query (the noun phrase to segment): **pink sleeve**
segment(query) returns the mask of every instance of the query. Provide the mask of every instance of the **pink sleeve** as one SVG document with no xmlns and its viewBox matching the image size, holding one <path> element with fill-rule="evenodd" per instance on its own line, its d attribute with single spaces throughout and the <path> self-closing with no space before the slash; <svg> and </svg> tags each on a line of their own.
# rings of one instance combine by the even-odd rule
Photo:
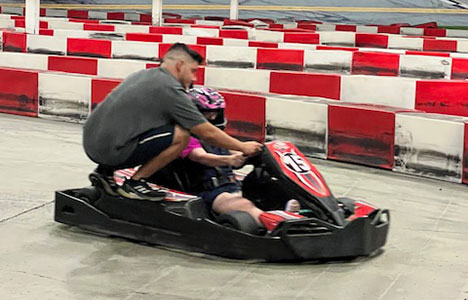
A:
<svg viewBox="0 0 468 300">
<path fill-rule="evenodd" d="M 182 152 L 180 156 L 183 158 L 186 158 L 193 150 L 198 148 L 202 148 L 202 147 L 200 143 L 196 138 L 192 137 L 191 136 L 189 142 L 187 146 Z"/>
</svg>

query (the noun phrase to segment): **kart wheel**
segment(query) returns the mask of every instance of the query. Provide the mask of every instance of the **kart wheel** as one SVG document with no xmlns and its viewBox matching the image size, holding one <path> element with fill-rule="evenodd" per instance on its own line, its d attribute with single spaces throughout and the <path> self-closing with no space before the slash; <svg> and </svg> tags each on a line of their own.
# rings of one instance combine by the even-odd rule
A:
<svg viewBox="0 0 468 300">
<path fill-rule="evenodd" d="M 258 234 L 260 228 L 254 218 L 249 214 L 243 211 L 233 211 L 228 213 L 220 215 L 217 219 L 218 223 L 227 227 L 252 234 Z"/>
<path fill-rule="evenodd" d="M 75 197 L 76 197 L 87 202 L 91 203 L 97 200 L 100 196 L 100 190 L 94 186 L 90 186 L 81 189 L 75 192 Z"/>
</svg>

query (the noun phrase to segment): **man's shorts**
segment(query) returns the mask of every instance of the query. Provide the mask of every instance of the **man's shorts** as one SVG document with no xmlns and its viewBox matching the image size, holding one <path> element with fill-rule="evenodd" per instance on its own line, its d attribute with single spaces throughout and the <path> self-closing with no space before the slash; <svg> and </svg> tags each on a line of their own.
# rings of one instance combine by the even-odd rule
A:
<svg viewBox="0 0 468 300">
<path fill-rule="evenodd" d="M 211 190 L 204 191 L 198 194 L 204 201 L 210 209 L 213 204 L 213 203 L 218 196 L 224 192 L 233 193 L 241 191 L 241 189 L 239 185 L 235 183 L 230 183 L 223 185 Z"/>
<path fill-rule="evenodd" d="M 144 133 L 138 137 L 138 146 L 129 158 L 123 163 L 116 167 L 120 169 L 135 167 L 139 165 L 143 165 L 158 155 L 166 149 L 171 145 L 173 141 L 174 131 L 174 125 L 167 125 L 154 129 L 152 129 Z"/>
</svg>

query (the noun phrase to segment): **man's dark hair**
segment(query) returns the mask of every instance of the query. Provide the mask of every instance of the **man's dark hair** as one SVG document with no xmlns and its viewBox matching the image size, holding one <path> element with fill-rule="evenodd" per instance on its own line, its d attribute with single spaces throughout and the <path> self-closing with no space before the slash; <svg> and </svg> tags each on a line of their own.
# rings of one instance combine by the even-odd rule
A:
<svg viewBox="0 0 468 300">
<path fill-rule="evenodd" d="M 199 64 L 202 64 L 204 59 L 199 53 L 189 48 L 186 44 L 182 43 L 174 43 L 168 51 L 166 55 L 172 52 L 180 52 L 178 51 L 184 52 L 187 54 L 195 61 Z"/>
</svg>

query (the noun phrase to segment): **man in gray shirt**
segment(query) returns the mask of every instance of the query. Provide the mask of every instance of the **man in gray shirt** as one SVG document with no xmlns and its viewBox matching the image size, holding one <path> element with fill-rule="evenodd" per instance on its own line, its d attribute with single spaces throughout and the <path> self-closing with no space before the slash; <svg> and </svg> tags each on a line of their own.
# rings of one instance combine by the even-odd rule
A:
<svg viewBox="0 0 468 300">
<path fill-rule="evenodd" d="M 98 164 L 95 174 L 107 192 L 113 195 L 119 194 L 128 198 L 160 200 L 166 196 L 164 192 L 152 189 L 144 180 L 178 157 L 187 144 L 191 133 L 216 146 L 242 152 L 246 155 L 252 155 L 261 149 L 261 145 L 256 142 L 242 142 L 228 135 L 207 121 L 188 97 L 186 91 L 195 80 L 198 67 L 203 61 L 201 55 L 179 42 L 172 46 L 164 57 L 161 67 L 139 71 L 129 76 L 106 97 L 91 114 L 84 127 L 83 140 L 84 149 L 89 157 Z M 142 165 L 131 179 L 127 179 L 121 187 L 117 187 L 113 179 L 114 170 L 138 166 Z"/>
</svg>

